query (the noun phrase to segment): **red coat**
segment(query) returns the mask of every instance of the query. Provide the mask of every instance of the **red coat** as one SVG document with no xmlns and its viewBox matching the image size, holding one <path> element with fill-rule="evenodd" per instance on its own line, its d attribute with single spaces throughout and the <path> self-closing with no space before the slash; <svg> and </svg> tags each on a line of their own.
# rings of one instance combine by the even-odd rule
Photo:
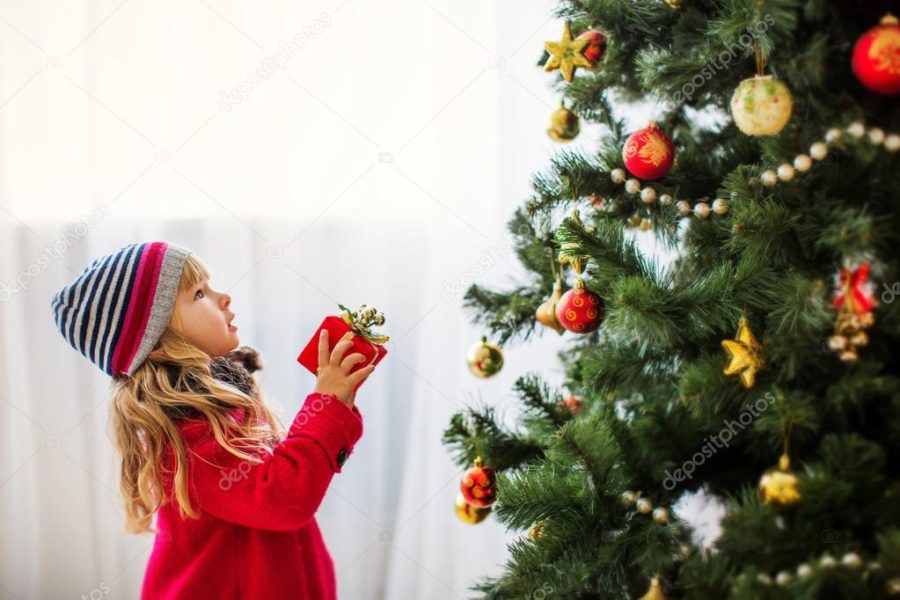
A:
<svg viewBox="0 0 900 600">
<path fill-rule="evenodd" d="M 189 493 L 193 507 L 200 509 L 200 519 L 180 518 L 176 502 L 165 502 L 158 513 L 156 538 L 146 571 L 141 594 L 142 600 L 209 599 L 224 600 L 289 599 L 336 600 L 335 569 L 314 516 L 335 473 L 341 472 L 341 467 L 362 434 L 362 417 L 355 405 L 352 409 L 332 396 L 312 392 L 294 419 L 284 440 L 257 465 L 238 458 L 224 450 L 215 439 L 206 419 L 189 419 L 179 424 L 188 452 Z M 174 453 L 170 447 L 166 459 L 167 468 L 174 467 Z M 172 490 L 171 479 L 163 480 L 167 498 Z M 244 409 L 236 409 L 232 414 L 238 420 Z"/>
</svg>

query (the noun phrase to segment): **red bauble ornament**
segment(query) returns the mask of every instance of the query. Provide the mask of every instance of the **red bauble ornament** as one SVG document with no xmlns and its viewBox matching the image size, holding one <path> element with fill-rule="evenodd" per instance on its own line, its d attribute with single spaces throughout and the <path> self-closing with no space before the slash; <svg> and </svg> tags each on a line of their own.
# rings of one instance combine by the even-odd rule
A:
<svg viewBox="0 0 900 600">
<path fill-rule="evenodd" d="M 557 318 L 560 324 L 570 332 L 583 334 L 590 333 L 599 327 L 605 315 L 603 301 L 597 293 L 585 287 L 583 280 L 579 277 L 575 282 L 575 286 L 564 294 L 557 302 Z"/>
<path fill-rule="evenodd" d="M 639 179 L 650 180 L 657 179 L 666 175 L 669 171 L 674 161 L 674 147 L 670 138 L 653 122 L 649 122 L 646 127 L 630 135 L 623 148 L 622 154 L 625 166 L 630 173 Z"/>
<path fill-rule="evenodd" d="M 471 506 L 478 508 L 485 508 L 491 506 L 496 498 L 496 475 L 494 470 L 490 467 L 483 466 L 481 458 L 477 457 L 475 461 L 475 466 L 465 472 L 460 483 L 460 490 L 466 502 Z"/>
<path fill-rule="evenodd" d="M 883 95 L 900 95 L 900 25 L 897 18 L 889 13 L 881 19 L 879 24 L 869 30 L 859 38 L 854 47 L 852 58 L 852 68 L 855 75 L 864 86 L 871 91 Z"/>
<path fill-rule="evenodd" d="M 564 410 L 568 412 L 573 416 L 577 416 L 581 413 L 583 406 L 582 400 L 578 396 L 570 395 L 570 396 L 558 402 L 557 406 L 560 410 Z"/>
<path fill-rule="evenodd" d="M 581 51 L 585 58 L 590 62 L 592 67 L 595 67 L 599 62 L 605 50 L 606 44 L 606 36 L 598 30 L 590 30 L 579 35 L 577 39 L 588 39 L 590 43 Z"/>
</svg>

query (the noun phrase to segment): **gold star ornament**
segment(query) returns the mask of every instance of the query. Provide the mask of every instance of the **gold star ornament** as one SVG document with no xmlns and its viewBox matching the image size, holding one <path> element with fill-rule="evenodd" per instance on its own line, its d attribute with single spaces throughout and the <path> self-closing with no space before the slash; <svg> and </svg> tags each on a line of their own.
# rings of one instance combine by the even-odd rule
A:
<svg viewBox="0 0 900 600">
<path fill-rule="evenodd" d="M 722 345 L 731 360 L 724 370 L 724 375 L 739 375 L 744 388 L 749 389 L 754 386 L 756 373 L 763 368 L 764 364 L 761 346 L 751 331 L 746 318 L 741 316 L 735 340 L 723 340 Z"/>
<path fill-rule="evenodd" d="M 550 57 L 544 65 L 545 71 L 560 69 L 566 81 L 571 82 L 577 67 L 592 68 L 593 64 L 584 56 L 583 51 L 590 42 L 589 38 L 583 38 L 573 39 L 570 30 L 568 22 L 565 22 L 562 37 L 558 42 L 547 41 L 544 45 L 545 49 L 550 53 Z"/>
</svg>

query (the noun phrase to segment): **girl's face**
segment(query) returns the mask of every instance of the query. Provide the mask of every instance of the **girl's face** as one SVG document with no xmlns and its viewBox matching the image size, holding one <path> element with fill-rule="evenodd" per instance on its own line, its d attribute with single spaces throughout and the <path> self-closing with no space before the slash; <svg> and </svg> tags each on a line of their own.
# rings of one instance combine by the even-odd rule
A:
<svg viewBox="0 0 900 600">
<path fill-rule="evenodd" d="M 212 357 L 221 356 L 237 348 L 240 343 L 237 333 L 237 327 L 231 324 L 234 314 L 230 310 L 231 297 L 226 293 L 217 291 L 210 287 L 208 278 L 179 293 L 176 300 L 174 309 L 177 313 L 180 332 L 193 344 Z"/>
</svg>

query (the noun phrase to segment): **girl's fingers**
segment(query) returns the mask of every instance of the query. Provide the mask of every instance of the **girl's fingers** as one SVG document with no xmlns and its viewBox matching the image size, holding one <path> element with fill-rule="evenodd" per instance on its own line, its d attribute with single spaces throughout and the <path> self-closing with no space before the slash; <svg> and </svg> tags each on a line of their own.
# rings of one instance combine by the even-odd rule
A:
<svg viewBox="0 0 900 600">
<path fill-rule="evenodd" d="M 365 356 L 359 353 L 353 353 L 344 358 L 341 363 L 341 369 L 345 371 L 349 371 L 354 365 L 365 360 Z"/>
<path fill-rule="evenodd" d="M 352 333 L 348 331 L 335 346 L 331 354 L 330 364 L 333 366 L 339 366 L 345 353 L 352 345 Z"/>
<path fill-rule="evenodd" d="M 351 385 L 355 387 L 358 383 L 366 379 L 375 369 L 375 365 L 369 365 L 353 373 L 348 377 L 348 381 Z"/>
<path fill-rule="evenodd" d="M 318 364 L 320 367 L 328 364 L 329 358 L 329 352 L 328 329 L 322 329 L 320 333 L 318 345 Z"/>
</svg>

